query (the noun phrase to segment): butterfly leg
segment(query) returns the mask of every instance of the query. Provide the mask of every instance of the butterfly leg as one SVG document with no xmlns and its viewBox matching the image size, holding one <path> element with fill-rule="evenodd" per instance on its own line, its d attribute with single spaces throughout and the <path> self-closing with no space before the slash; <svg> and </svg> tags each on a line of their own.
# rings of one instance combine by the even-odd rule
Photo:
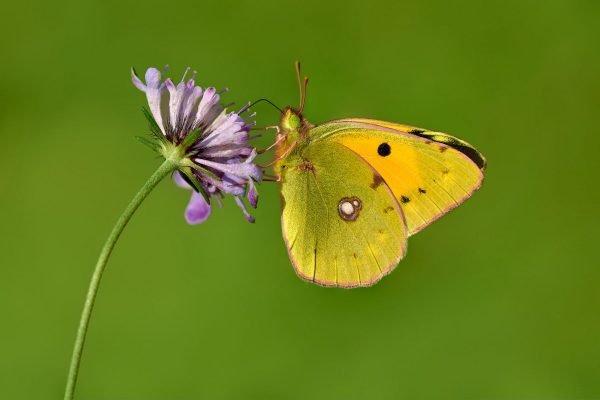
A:
<svg viewBox="0 0 600 400">
<path fill-rule="evenodd" d="M 275 129 L 279 134 L 279 127 L 277 126 L 270 126 L 258 127 L 255 126 L 251 127 L 252 132 L 253 131 L 257 130 L 258 131 L 265 131 L 271 129 Z"/>
<path fill-rule="evenodd" d="M 277 176 L 269 175 L 270 174 L 267 174 L 263 175 L 263 181 L 270 182 L 279 182 L 281 181 L 281 177 Z"/>
<path fill-rule="evenodd" d="M 266 149 L 260 150 L 256 153 L 260 154 L 263 154 L 271 150 L 277 146 L 284 138 L 284 136 L 278 133 L 276 139 L 273 144 L 266 148 Z"/>
<path fill-rule="evenodd" d="M 272 166 L 280 160 L 284 158 L 296 147 L 297 143 L 295 141 L 290 147 L 285 150 L 283 154 L 282 154 L 278 157 L 272 161 L 268 164 L 264 166 L 258 166 L 261 168 L 265 169 Z"/>
</svg>

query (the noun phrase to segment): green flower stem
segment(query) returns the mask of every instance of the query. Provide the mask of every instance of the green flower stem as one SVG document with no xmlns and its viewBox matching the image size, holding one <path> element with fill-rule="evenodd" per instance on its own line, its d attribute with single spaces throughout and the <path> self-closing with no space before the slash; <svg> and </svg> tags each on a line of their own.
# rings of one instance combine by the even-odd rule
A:
<svg viewBox="0 0 600 400">
<path fill-rule="evenodd" d="M 178 167 L 180 161 L 169 158 L 159 167 L 137 193 L 117 221 L 104 245 L 100 254 L 90 282 L 78 328 L 70 365 L 64 399 L 69 400 L 73 399 L 84 345 L 89 324 L 97 293 L 105 267 L 115 245 L 125 227 L 142 202 L 164 177 L 168 176 L 171 173 Z"/>
</svg>

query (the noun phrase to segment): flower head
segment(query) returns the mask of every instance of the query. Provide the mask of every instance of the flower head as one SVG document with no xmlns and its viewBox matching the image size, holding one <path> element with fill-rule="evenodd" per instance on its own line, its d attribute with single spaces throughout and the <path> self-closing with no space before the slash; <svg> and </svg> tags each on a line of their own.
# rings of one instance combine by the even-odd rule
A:
<svg viewBox="0 0 600 400">
<path fill-rule="evenodd" d="M 216 200 L 219 205 L 225 194 L 233 195 L 248 221 L 253 222 L 253 217 L 247 212 L 243 199 L 246 195 L 249 205 L 256 208 L 258 196 L 255 184 L 262 179 L 262 171 L 254 162 L 257 153 L 255 149 L 249 145 L 249 131 L 254 122 L 248 122 L 255 114 L 248 115 L 245 119 L 240 116 L 249 110 L 247 106 L 236 112 L 228 112 L 225 106 L 220 104 L 220 93 L 213 87 L 203 89 L 195 84 L 195 71 L 186 82 L 189 67 L 180 82 L 175 85 L 170 78 L 162 81 L 162 74 L 157 68 L 150 68 L 146 71 L 144 83 L 132 68 L 132 81 L 136 87 L 146 93 L 149 110 L 148 115 L 154 140 L 151 145 L 165 157 L 177 163 L 178 170 L 174 175 L 174 179 L 178 186 L 194 190 L 185 214 L 188 223 L 193 224 L 205 221 L 210 214 L 212 200 Z"/>
</svg>

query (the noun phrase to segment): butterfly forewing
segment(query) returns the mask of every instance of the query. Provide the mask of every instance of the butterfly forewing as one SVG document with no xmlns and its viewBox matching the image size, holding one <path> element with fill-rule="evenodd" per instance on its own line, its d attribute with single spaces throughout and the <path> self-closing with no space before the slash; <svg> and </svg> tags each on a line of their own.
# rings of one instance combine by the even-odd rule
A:
<svg viewBox="0 0 600 400">
<path fill-rule="evenodd" d="M 409 235 L 414 234 L 470 197 L 473 192 L 481 186 L 485 161 L 482 155 L 465 142 L 445 134 L 435 133 L 403 125 L 362 119 L 333 121 L 314 128 L 312 132 L 316 143 L 341 144 L 355 153 L 379 173 L 393 193 L 401 208 L 405 217 Z M 471 150 L 470 154 L 466 154 L 465 148 Z"/>
</svg>

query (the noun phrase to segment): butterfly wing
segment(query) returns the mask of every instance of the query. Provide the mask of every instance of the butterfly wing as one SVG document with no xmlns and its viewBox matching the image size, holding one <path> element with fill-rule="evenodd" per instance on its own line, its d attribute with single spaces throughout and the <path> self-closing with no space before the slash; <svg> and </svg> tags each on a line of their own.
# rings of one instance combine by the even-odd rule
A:
<svg viewBox="0 0 600 400">
<path fill-rule="evenodd" d="M 348 119 L 333 121 L 319 126 L 310 131 L 315 141 L 340 144 L 357 154 L 375 170 L 389 187 L 400 205 L 406 221 L 409 236 L 414 234 L 466 200 L 481 186 L 486 160 L 474 147 L 463 141 L 446 134 L 388 122 L 363 119 Z"/>
<path fill-rule="evenodd" d="M 281 193 L 283 209 L 282 220 L 283 233 L 290 257 L 297 273 L 303 279 L 327 286 L 355 287 L 371 285 L 390 272 L 405 254 L 407 233 L 404 219 L 399 205 L 390 189 L 374 169 L 347 147 L 337 143 L 317 142 L 307 146 L 301 151 L 285 158 L 278 167 L 281 172 Z"/>
</svg>

